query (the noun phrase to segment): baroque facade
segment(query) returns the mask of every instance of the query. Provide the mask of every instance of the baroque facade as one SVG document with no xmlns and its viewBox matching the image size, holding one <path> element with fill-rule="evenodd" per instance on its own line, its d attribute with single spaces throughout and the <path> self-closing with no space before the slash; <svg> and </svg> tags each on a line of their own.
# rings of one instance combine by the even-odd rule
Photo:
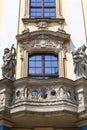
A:
<svg viewBox="0 0 87 130">
<path fill-rule="evenodd" d="M 87 81 L 86 68 L 87 56 L 85 51 L 87 47 L 84 45 L 79 48 L 71 53 L 70 44 L 70 40 L 71 34 L 69 34 L 68 26 L 68 22 L 67 7 L 63 0 L 20 0 L 18 26 L 18 33 L 16 36 L 17 42 L 17 46 L 16 53 L 13 44 L 10 50 L 6 48 L 5 51 L 7 50 L 9 51 L 4 53 L 3 59 L 4 63 L 2 69 L 3 74 L 3 78 L 0 82 L 0 125 L 0 129 L 4 130 L 87 130 Z M 86 6 L 85 0 L 83 0 L 82 3 L 83 14 L 85 30 L 85 37 L 87 37 L 86 20 L 86 9 L 85 4 Z M 75 72 L 75 81 L 72 77 Z M 73 70 L 73 61 L 75 66 Z M 16 59 L 14 58 L 16 54 Z"/>
</svg>

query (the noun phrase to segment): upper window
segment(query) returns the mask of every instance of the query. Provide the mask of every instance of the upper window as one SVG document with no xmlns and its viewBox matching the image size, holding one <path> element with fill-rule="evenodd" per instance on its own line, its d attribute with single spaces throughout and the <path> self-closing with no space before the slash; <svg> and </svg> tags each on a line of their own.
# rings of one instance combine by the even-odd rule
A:
<svg viewBox="0 0 87 130">
<path fill-rule="evenodd" d="M 56 15 L 55 10 L 55 0 L 31 0 L 30 7 L 30 18 L 55 18 Z"/>
<path fill-rule="evenodd" d="M 53 78 L 58 77 L 58 60 L 57 56 L 51 55 L 34 55 L 36 56 L 32 55 L 34 56 L 29 57 L 28 64 L 28 75 L 32 77 L 43 79 Z"/>
</svg>

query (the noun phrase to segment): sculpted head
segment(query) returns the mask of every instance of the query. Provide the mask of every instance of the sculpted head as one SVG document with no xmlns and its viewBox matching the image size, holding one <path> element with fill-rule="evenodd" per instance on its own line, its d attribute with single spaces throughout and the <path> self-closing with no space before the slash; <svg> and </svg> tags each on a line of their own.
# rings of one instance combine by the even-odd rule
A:
<svg viewBox="0 0 87 130">
<path fill-rule="evenodd" d="M 4 49 L 4 54 L 10 53 L 8 52 L 11 51 L 7 48 Z"/>
<path fill-rule="evenodd" d="M 83 44 L 82 49 L 82 51 L 85 51 L 87 47 L 86 48 L 85 44 Z"/>
</svg>

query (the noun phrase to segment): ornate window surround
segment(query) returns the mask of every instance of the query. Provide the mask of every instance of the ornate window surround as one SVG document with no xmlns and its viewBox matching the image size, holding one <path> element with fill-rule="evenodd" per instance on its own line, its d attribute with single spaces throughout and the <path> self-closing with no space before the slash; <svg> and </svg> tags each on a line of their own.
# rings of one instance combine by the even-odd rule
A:
<svg viewBox="0 0 87 130">
<path fill-rule="evenodd" d="M 70 35 L 65 33 L 61 33 L 52 31 L 41 30 L 39 31 L 29 32 L 21 34 L 16 37 L 19 43 L 18 46 L 20 54 L 18 54 L 18 56 L 17 60 L 21 62 L 19 63 L 21 67 L 20 66 L 20 71 L 19 68 L 16 70 L 19 70 L 20 75 L 19 78 L 26 77 L 28 76 L 27 67 L 28 69 L 28 56 L 30 55 L 39 54 L 41 53 L 48 54 L 50 53 L 56 55 L 54 54 L 58 55 L 59 63 L 59 77 L 65 77 L 65 66 L 64 61 L 66 57 L 67 46 L 66 48 L 67 43 L 69 43 Z M 16 66 L 18 67 L 18 65 Z"/>
</svg>

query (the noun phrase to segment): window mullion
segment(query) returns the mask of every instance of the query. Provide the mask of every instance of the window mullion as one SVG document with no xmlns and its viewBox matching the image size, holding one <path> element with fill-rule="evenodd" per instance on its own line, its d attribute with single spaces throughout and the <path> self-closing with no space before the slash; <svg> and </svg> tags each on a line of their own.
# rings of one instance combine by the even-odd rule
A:
<svg viewBox="0 0 87 130">
<path fill-rule="evenodd" d="M 44 77 L 45 73 L 45 56 L 43 54 L 42 59 L 42 77 Z"/>
<path fill-rule="evenodd" d="M 42 0 L 42 17 L 44 17 L 44 0 Z"/>
<path fill-rule="evenodd" d="M 32 11 L 30 12 L 30 16 L 31 18 L 41 18 L 41 17 L 44 18 L 45 17 L 45 18 L 55 18 L 56 14 L 55 13 L 56 6 L 55 6 L 57 4 L 55 3 L 56 1 L 54 1 L 51 3 L 51 1 L 46 2 L 45 0 L 42 0 L 41 3 L 39 2 L 38 4 L 37 1 L 35 1 L 33 2 L 33 1 L 30 1 L 30 11 Z M 36 5 L 35 5 L 36 2 Z M 51 4 L 50 3 L 51 3 Z M 52 4 L 53 3 L 53 4 Z"/>
</svg>

